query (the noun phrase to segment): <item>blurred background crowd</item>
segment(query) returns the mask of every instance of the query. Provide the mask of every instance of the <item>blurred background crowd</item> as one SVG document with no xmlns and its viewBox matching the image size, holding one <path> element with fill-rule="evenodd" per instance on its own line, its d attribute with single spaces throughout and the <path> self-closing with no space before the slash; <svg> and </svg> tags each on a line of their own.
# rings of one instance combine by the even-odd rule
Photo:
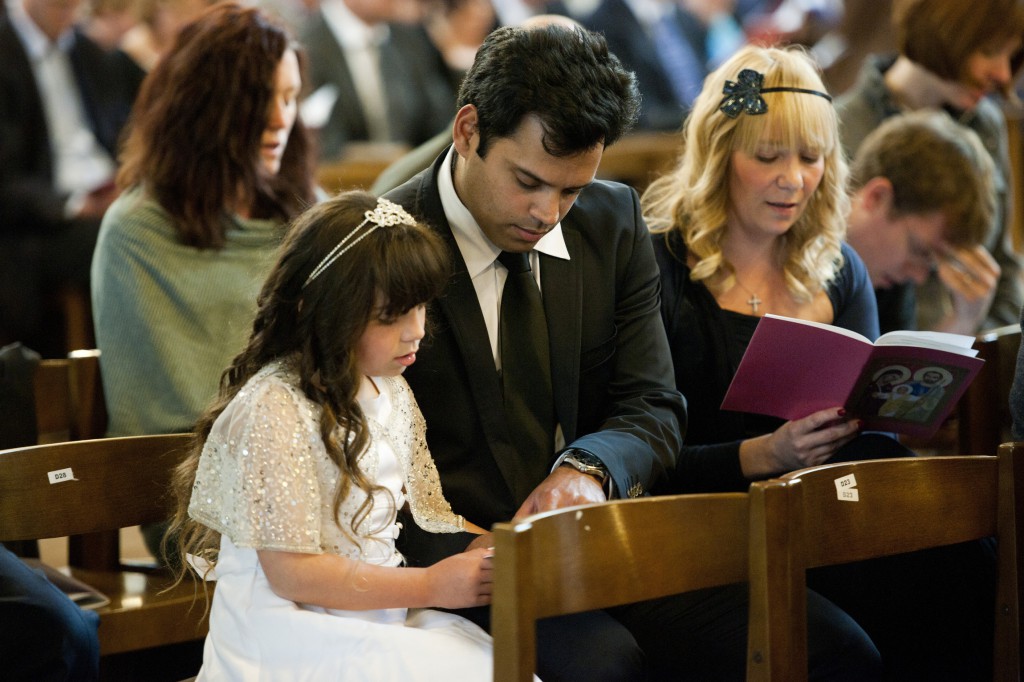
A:
<svg viewBox="0 0 1024 682">
<path fill-rule="evenodd" d="M 300 117 L 310 134 L 319 185 L 329 193 L 374 178 L 383 166 L 410 150 L 435 138 L 434 152 L 447 141 L 458 84 L 484 37 L 497 26 L 518 24 L 537 14 L 561 14 L 605 35 L 612 51 L 637 75 L 643 106 L 636 134 L 677 132 L 707 74 L 744 44 L 804 44 L 821 67 L 828 90 L 837 97 L 852 90 L 869 55 L 896 54 L 891 0 L 430 0 L 260 0 L 256 3 L 281 19 L 298 41 L 302 80 L 298 101 Z M 116 196 L 117 144 L 142 79 L 171 47 L 177 31 L 210 4 L 210 0 L 4 0 L 0 37 L 0 127 L 0 345 L 19 339 L 48 356 L 62 356 L 69 348 L 94 346 L 89 295 L 89 268 L 100 220 Z M 989 92 L 1008 117 L 1010 162 L 1018 157 L 1017 104 L 1012 83 L 997 83 Z M 63 67 L 44 65 L 50 40 L 68 55 Z M 342 175 L 368 157 L 373 163 L 353 179 Z M 1007 223 L 1015 226 L 1020 212 L 1011 202 Z M 394 176 L 371 189 L 382 192 L 402 176 Z M 1019 230 L 1007 230 L 1016 251 Z"/>
</svg>

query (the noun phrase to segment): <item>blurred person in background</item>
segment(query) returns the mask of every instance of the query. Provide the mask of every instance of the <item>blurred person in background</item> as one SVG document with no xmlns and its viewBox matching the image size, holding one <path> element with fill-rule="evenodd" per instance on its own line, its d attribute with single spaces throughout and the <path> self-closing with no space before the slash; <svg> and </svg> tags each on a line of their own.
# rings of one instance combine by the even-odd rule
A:
<svg viewBox="0 0 1024 682">
<path fill-rule="evenodd" d="M 960 0 L 894 0 L 892 17 L 898 55 L 871 55 L 863 65 L 857 83 L 836 101 L 842 125 L 843 144 L 849 156 L 855 156 L 863 140 L 886 119 L 910 111 L 932 108 L 942 109 L 957 123 L 976 132 L 995 163 L 997 199 L 996 212 L 983 244 L 1001 270 L 991 305 L 973 332 L 1016 322 L 1024 297 L 1020 259 L 1009 242 L 1008 227 L 1012 222 L 1009 198 L 1011 177 L 1005 116 L 991 95 L 1009 96 L 1015 66 L 1021 60 L 1024 31 L 1024 0 L 981 0 L 971 3 Z M 917 287 L 917 328 L 938 329 L 955 310 L 954 292 L 960 284 L 956 279 L 984 280 L 987 268 L 971 267 L 977 260 L 955 248 L 948 254 L 964 267 L 936 268 L 925 283 Z M 902 284 L 891 288 L 891 300 L 879 300 L 880 308 L 900 305 Z"/>
<path fill-rule="evenodd" d="M 139 13 L 136 0 L 93 0 L 87 5 L 83 22 L 83 30 L 86 35 L 106 50 L 113 50 L 119 48 L 124 35 L 139 22 Z"/>
<path fill-rule="evenodd" d="M 455 91 L 442 55 L 431 41 L 422 23 L 426 6 L 419 0 L 324 0 L 302 28 L 302 41 L 309 55 L 311 95 L 303 103 L 303 113 L 318 136 L 320 157 L 325 160 L 339 157 L 349 142 L 393 142 L 416 145 L 430 138 L 446 126 L 454 112 Z"/>
<path fill-rule="evenodd" d="M 48 357 L 63 356 L 69 349 L 64 347 L 60 316 L 55 314 L 54 295 L 62 289 L 88 292 L 90 262 L 102 214 L 118 194 L 113 184 L 117 143 L 144 74 L 123 52 L 105 50 L 76 26 L 82 0 L 11 0 L 7 6 L 8 16 L 0 19 L 0 344 L 18 339 Z"/>
<path fill-rule="evenodd" d="M 698 93 L 708 72 L 707 27 L 694 15 L 674 0 L 603 0 L 598 8 L 582 22 L 591 30 L 604 34 L 610 49 L 636 76 L 642 99 L 638 128 L 652 130 L 677 130 Z"/>
<path fill-rule="evenodd" d="M 178 32 L 183 26 L 192 21 L 207 7 L 212 4 L 214 0 L 138 0 L 139 22 L 126 33 L 122 41 L 122 49 L 147 71 L 151 70 L 159 59 L 169 50 Z"/>
<path fill-rule="evenodd" d="M 181 31 L 166 58 L 159 61 L 143 83 L 121 159 L 123 164 L 117 179 L 121 194 L 104 218 L 92 264 L 93 310 L 111 436 L 188 432 L 216 393 L 221 371 L 244 346 L 255 314 L 257 293 L 270 268 L 287 222 L 314 201 L 311 151 L 296 103 L 302 84 L 301 53 L 284 28 L 259 10 L 231 2 L 216 4 Z M 148 547 L 155 553 L 162 529 L 144 529 Z"/>
<path fill-rule="evenodd" d="M 889 118 L 864 140 L 851 164 L 851 203 L 847 239 L 866 263 L 878 301 L 885 304 L 879 310 L 880 333 L 916 327 L 916 290 L 911 284 L 922 284 L 936 267 L 948 287 L 953 304 L 949 314 L 937 326 L 937 331 L 973 334 L 986 315 L 995 292 L 1000 269 L 983 245 L 996 210 L 995 165 L 977 135 L 939 110 L 924 110 Z M 971 259 L 965 266 L 959 259 Z M 968 278 L 963 272 L 977 273 Z"/>
</svg>

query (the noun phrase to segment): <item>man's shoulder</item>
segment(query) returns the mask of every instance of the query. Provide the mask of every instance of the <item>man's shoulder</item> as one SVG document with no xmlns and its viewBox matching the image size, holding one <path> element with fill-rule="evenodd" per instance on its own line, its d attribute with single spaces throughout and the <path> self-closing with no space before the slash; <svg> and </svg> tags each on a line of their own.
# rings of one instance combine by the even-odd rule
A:
<svg viewBox="0 0 1024 682">
<path fill-rule="evenodd" d="M 31 75 L 30 63 L 24 47 L 10 19 L 5 17 L 0 17 L 0 73 L 9 73 L 13 71 L 23 72 Z"/>
<path fill-rule="evenodd" d="M 432 164 L 431 167 L 424 168 L 402 183 L 382 195 L 395 202 L 404 205 L 408 210 L 410 202 L 416 202 L 421 194 L 426 191 L 426 184 L 433 172 Z"/>
<path fill-rule="evenodd" d="M 437 161 L 414 175 L 409 179 L 383 195 L 386 198 L 402 206 L 413 215 L 430 223 L 439 219 L 443 214 L 437 183 L 434 177 L 436 171 Z"/>
<path fill-rule="evenodd" d="M 595 180 L 582 191 L 565 220 L 582 219 L 619 224 L 632 223 L 633 212 L 639 203 L 639 198 L 635 190 L 630 186 L 617 182 L 605 180 Z"/>
<path fill-rule="evenodd" d="M 136 61 L 121 49 L 107 49 L 88 36 L 80 27 L 76 27 L 74 43 L 69 56 L 82 68 L 84 75 L 90 76 L 107 87 L 126 86 L 132 99 L 146 74 Z"/>
</svg>

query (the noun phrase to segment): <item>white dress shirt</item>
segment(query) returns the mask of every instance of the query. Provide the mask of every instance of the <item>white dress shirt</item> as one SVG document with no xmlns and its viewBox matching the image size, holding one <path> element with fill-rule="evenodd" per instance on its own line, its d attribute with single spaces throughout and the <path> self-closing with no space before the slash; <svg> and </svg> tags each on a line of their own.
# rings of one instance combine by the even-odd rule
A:
<svg viewBox="0 0 1024 682">
<path fill-rule="evenodd" d="M 363 111 L 370 140 L 383 142 L 391 139 L 388 118 L 388 110 L 380 58 L 380 48 L 389 39 L 390 31 L 386 24 L 369 25 L 353 14 L 343 0 L 329 0 L 321 3 L 321 10 L 328 26 L 344 52 L 347 66 Z M 335 102 L 335 107 L 347 104 Z"/>
<path fill-rule="evenodd" d="M 108 152 L 100 145 L 87 121 L 80 93 L 68 54 L 75 41 L 74 31 L 69 29 L 53 43 L 33 22 L 20 2 L 8 2 L 9 18 L 27 53 L 41 97 L 54 164 L 54 186 L 58 191 L 71 194 L 69 205 L 82 202 L 85 194 L 110 181 L 115 171 L 115 164 Z"/>
<path fill-rule="evenodd" d="M 486 237 L 474 218 L 458 196 L 455 190 L 451 170 L 456 148 L 451 146 L 442 164 L 438 178 L 439 192 L 443 208 L 477 295 L 487 330 L 496 367 L 500 369 L 500 356 L 498 346 L 499 315 L 501 302 L 501 295 L 507 274 L 506 268 L 495 260 L 502 251 Z M 571 259 L 565 244 L 560 222 L 539 241 L 529 255 L 532 272 L 540 289 L 540 261 L 538 253 L 566 260 Z"/>
</svg>

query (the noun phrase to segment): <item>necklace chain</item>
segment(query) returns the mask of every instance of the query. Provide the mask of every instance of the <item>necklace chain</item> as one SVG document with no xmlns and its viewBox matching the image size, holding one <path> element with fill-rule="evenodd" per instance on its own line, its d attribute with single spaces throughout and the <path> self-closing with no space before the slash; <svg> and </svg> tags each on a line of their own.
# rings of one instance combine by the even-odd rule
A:
<svg viewBox="0 0 1024 682">
<path fill-rule="evenodd" d="M 759 307 L 763 302 L 756 293 L 748 288 L 739 280 L 737 276 L 733 272 L 733 277 L 736 282 L 744 291 L 750 295 L 750 298 L 745 302 L 752 308 L 752 313 L 756 315 Z"/>
</svg>

